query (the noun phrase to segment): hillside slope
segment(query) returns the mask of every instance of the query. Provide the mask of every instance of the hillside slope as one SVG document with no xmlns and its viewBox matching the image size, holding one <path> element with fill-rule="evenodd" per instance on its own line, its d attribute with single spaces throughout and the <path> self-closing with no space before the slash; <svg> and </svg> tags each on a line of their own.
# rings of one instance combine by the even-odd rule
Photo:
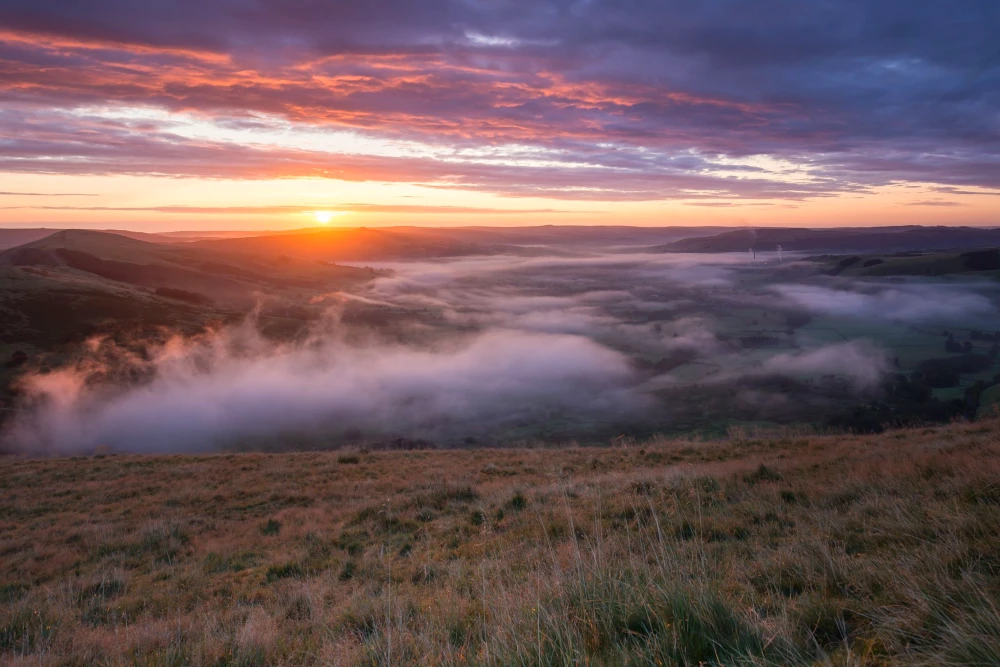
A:
<svg viewBox="0 0 1000 667">
<path fill-rule="evenodd" d="M 784 251 L 836 253 L 854 252 L 861 253 L 896 253 L 903 252 L 979 248 L 1000 246 L 1000 229 L 961 227 L 910 227 L 896 228 L 838 229 L 823 230 L 794 228 L 767 228 L 730 231 L 712 236 L 684 239 L 652 248 L 657 252 L 686 252 L 695 253 L 746 252 L 750 249 L 760 252 L 774 252 L 780 244 Z"/>
<path fill-rule="evenodd" d="M 71 230 L 43 228 L 25 228 L 21 229 L 0 229 L 0 250 L 3 250 L 43 239 L 56 233 Z M 188 239 L 176 237 L 170 234 L 163 234 L 139 232 L 126 230 L 88 230 L 103 233 L 108 233 L 153 243 L 171 243 L 182 242 Z"/>
<path fill-rule="evenodd" d="M 58 230 L 39 228 L 28 228 L 26 229 L 0 229 L 0 250 L 14 247 L 42 239 Z"/>
<path fill-rule="evenodd" d="M 139 345 L 177 332 L 188 336 L 223 322 L 237 322 L 256 307 L 262 331 L 280 337 L 297 335 L 321 315 L 322 307 L 309 305 L 316 296 L 366 283 L 378 274 L 373 269 L 334 265 L 284 257 L 261 258 L 167 244 L 156 244 L 106 232 L 67 230 L 0 252 L 0 390 L 0 424 L 12 410 L 16 380 L 25 370 L 66 362 L 86 339 L 96 336 L 112 336 L 118 343 Z"/>
<path fill-rule="evenodd" d="M 529 449 L 91 457 L 68 459 L 0 459 L 0 481 L 5 495 L 0 524 L 0 660 L 37 664 L 476 664 L 855 665 L 1000 664 L 1000 511 L 1000 421 L 897 431 L 871 437 L 745 434 L 720 442 L 652 441 L 613 448 Z"/>
<path fill-rule="evenodd" d="M 260 291 L 290 289 L 329 290 L 371 279 L 374 274 L 370 269 L 337 266 L 285 257 L 262 258 L 206 248 L 196 248 L 189 244 L 165 244 L 151 243 L 112 233 L 81 230 L 64 230 L 30 243 L 0 252 L 0 266 L 40 266 L 69 269 L 102 277 L 114 281 L 151 288 L 165 288 L 201 294 L 212 300 L 243 305 L 253 302 Z"/>
<path fill-rule="evenodd" d="M 714 235 L 727 229 L 718 227 L 642 227 L 622 225 L 541 225 L 516 227 L 474 226 L 437 229 L 439 233 L 464 242 L 486 245 L 494 244 L 509 245 L 547 245 L 555 248 L 579 246 L 596 246 L 602 248 L 621 246 L 645 246 L 666 243 L 685 238 Z M 400 227 L 393 230 L 406 231 L 418 228 Z"/>
<path fill-rule="evenodd" d="M 20 375 L 27 370 L 47 366 L 58 366 L 68 361 L 78 346 L 90 337 L 108 335 L 124 342 L 134 337 L 156 339 L 167 329 L 190 336 L 215 322 L 233 321 L 239 314 L 217 305 L 187 298 L 180 299 L 138 286 L 106 279 L 96 275 L 63 267 L 0 265 L 0 423 L 12 412 L 16 397 L 12 387 Z"/>
<path fill-rule="evenodd" d="M 922 276 L 927 277 L 966 274 L 973 274 L 984 277 L 1000 277 L 1000 251 L 996 247 L 987 249 L 953 252 L 915 252 L 895 254 L 841 256 L 830 258 L 815 258 L 825 264 L 825 271 L 831 275 L 862 277 L 904 276 Z"/>
<path fill-rule="evenodd" d="M 404 231 L 366 228 L 330 228 L 252 237 L 205 240 L 192 242 L 187 246 L 218 252 L 250 254 L 258 256 L 285 256 L 309 260 L 345 262 L 420 259 L 492 253 L 490 248 L 452 238 L 436 230 L 409 228 Z"/>
</svg>

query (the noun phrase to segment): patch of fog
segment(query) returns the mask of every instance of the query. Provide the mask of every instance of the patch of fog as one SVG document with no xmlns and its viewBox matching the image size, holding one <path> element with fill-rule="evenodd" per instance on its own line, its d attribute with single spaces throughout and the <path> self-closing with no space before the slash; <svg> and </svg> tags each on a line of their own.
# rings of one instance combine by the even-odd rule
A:
<svg viewBox="0 0 1000 667">
<path fill-rule="evenodd" d="M 593 419 L 595 415 L 611 418 L 634 414 L 648 403 L 631 389 L 632 373 L 627 358 L 584 337 L 497 329 L 434 349 L 417 349 L 401 345 L 348 343 L 330 331 L 320 332 L 306 343 L 292 346 L 265 342 L 249 327 L 188 340 L 175 339 L 154 352 L 143 370 L 152 373 L 149 383 L 124 387 L 91 387 L 85 379 L 97 372 L 114 373 L 122 369 L 100 367 L 92 360 L 85 365 L 27 377 L 23 388 L 39 407 L 21 417 L 8 437 L 20 448 L 34 451 L 77 452 L 103 445 L 126 451 L 159 452 L 207 450 L 243 437 L 259 438 L 290 433 L 344 432 L 352 429 L 381 434 L 403 433 L 409 437 L 458 438 L 555 416 Z"/>
<path fill-rule="evenodd" d="M 823 346 L 818 348 L 791 353 L 778 354 L 764 361 L 759 368 L 759 373 L 770 374 L 799 375 L 836 375 L 849 377 L 860 389 L 874 386 L 888 367 L 885 351 L 869 340 L 857 340 Z"/>
<path fill-rule="evenodd" d="M 889 285 L 876 283 L 856 285 L 851 289 L 804 284 L 785 284 L 772 286 L 772 290 L 792 303 L 815 313 L 834 316 L 910 323 L 967 321 L 998 316 L 996 304 L 981 291 L 985 286 L 981 284 L 932 284 L 917 282 L 901 282 Z"/>
<path fill-rule="evenodd" d="M 762 360 L 749 357 L 737 350 L 717 350 L 712 359 L 712 363 L 698 364 L 696 369 L 688 369 L 682 374 L 671 371 L 650 379 L 642 387 L 647 390 L 676 387 L 693 384 L 730 386 L 743 379 L 762 378 L 776 375 L 799 378 L 814 378 L 818 376 L 831 375 L 847 379 L 855 390 L 864 390 L 874 388 L 889 367 L 885 350 L 870 340 L 855 340 L 786 352 L 778 352 Z"/>
<path fill-rule="evenodd" d="M 443 288 L 459 281 L 499 274 L 523 273 L 537 275 L 542 272 L 563 269 L 578 271 L 597 270 L 611 270 L 646 278 L 660 278 L 683 284 L 700 285 L 720 285 L 729 284 L 727 276 L 731 269 L 743 267 L 747 262 L 742 253 L 705 254 L 657 253 L 590 253 L 573 256 L 543 256 L 529 257 L 501 255 L 468 257 L 430 262 L 385 262 L 370 264 L 373 268 L 393 270 L 394 275 L 376 280 L 374 290 L 381 294 L 393 295 L 407 292 Z"/>
</svg>

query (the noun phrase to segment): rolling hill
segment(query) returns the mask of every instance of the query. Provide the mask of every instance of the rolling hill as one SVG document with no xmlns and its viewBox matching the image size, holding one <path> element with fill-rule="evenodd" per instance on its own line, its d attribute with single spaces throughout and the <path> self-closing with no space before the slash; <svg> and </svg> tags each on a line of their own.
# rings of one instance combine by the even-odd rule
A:
<svg viewBox="0 0 1000 667">
<path fill-rule="evenodd" d="M 31 229 L 0 229 L 0 250 L 2 250 L 37 241 L 52 234 L 57 230 L 41 228 L 35 228 Z"/>
<path fill-rule="evenodd" d="M 927 227 L 910 226 L 895 228 L 848 228 L 824 230 L 797 228 L 742 229 L 705 237 L 683 239 L 651 248 L 655 252 L 710 253 L 760 251 L 775 251 L 779 245 L 785 251 L 835 253 L 892 253 L 939 250 L 984 248 L 1000 246 L 1000 229 L 961 227 Z"/>
<path fill-rule="evenodd" d="M 370 279 L 375 273 L 370 269 L 338 266 L 286 257 L 263 258 L 188 244 L 167 244 L 151 243 L 112 233 L 81 230 L 65 230 L 0 253 L 0 266 L 42 266 L 82 272 L 114 281 L 153 289 L 162 288 L 188 291 L 204 295 L 211 300 L 240 305 L 254 302 L 260 291 L 292 289 L 328 290 Z"/>
<path fill-rule="evenodd" d="M 722 227 L 644 227 L 620 225 L 536 225 L 511 227 L 491 226 L 472 226 L 432 228 L 409 226 L 380 227 L 376 230 L 394 235 L 417 236 L 423 239 L 429 234 L 476 246 L 520 246 L 545 245 L 557 247 L 574 246 L 643 246 L 663 244 L 685 238 L 713 235 L 730 229 Z M 342 230 L 315 227 L 291 230 L 253 231 L 187 231 L 165 232 L 157 235 L 173 241 L 203 241 L 242 238 L 297 235 L 327 232 L 334 233 Z"/>
<path fill-rule="evenodd" d="M 437 229 L 439 233 L 463 242 L 485 245 L 546 245 L 556 247 L 591 246 L 609 247 L 620 246 L 644 246 L 667 243 L 686 238 L 714 235 L 727 229 L 719 227 L 643 227 L 619 225 L 543 225 L 539 226 L 509 227 L 473 226 Z M 402 232 L 419 229 L 410 227 L 392 228 Z"/>
<path fill-rule="evenodd" d="M 832 275 L 859 277 L 906 276 L 923 276 L 927 277 L 966 274 L 993 277 L 1000 276 L 1000 249 L 993 248 L 958 252 L 944 252 L 885 254 L 877 255 L 855 255 L 816 259 L 824 264 L 825 272 Z"/>
<path fill-rule="evenodd" d="M 110 335 L 125 342 L 157 339 L 165 331 L 193 334 L 215 323 L 237 321 L 258 305 L 261 331 L 278 336 L 297 334 L 319 315 L 309 304 L 312 297 L 367 282 L 377 275 L 377 271 L 283 257 L 254 257 L 175 244 L 151 243 L 108 232 L 67 230 L 0 252 L 0 389 L 0 412 L 12 401 L 11 387 L 22 369 L 48 363 L 60 364 L 83 341 L 95 335 Z"/>
<path fill-rule="evenodd" d="M 23 229 L 0 229 L 0 251 L 41 240 L 58 232 L 67 231 L 63 229 L 41 228 L 27 228 Z M 150 233 L 122 230 L 106 229 L 108 230 L 89 230 L 95 232 L 108 233 L 153 243 L 174 243 L 189 240 L 184 238 L 177 238 L 169 234 Z"/>
<path fill-rule="evenodd" d="M 438 230 L 409 228 L 404 231 L 363 228 L 314 229 L 260 236 L 193 241 L 185 246 L 209 251 L 271 257 L 282 256 L 315 261 L 336 262 L 382 261 L 412 259 L 423 259 L 495 253 L 500 249 L 454 239 Z"/>
</svg>

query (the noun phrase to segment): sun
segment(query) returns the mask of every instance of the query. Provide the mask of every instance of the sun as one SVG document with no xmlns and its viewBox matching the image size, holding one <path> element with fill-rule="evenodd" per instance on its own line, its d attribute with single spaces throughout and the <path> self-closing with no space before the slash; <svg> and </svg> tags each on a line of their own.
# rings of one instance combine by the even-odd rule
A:
<svg viewBox="0 0 1000 667">
<path fill-rule="evenodd" d="M 330 223 L 333 218 L 338 214 L 332 211 L 320 210 L 322 211 L 312 211 L 313 216 L 318 223 L 325 225 Z"/>
</svg>

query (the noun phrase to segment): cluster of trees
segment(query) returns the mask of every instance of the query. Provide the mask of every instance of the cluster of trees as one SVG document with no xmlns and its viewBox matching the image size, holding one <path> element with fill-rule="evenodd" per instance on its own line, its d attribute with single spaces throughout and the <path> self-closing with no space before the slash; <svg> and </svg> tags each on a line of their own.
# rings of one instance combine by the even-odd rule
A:
<svg viewBox="0 0 1000 667">
<path fill-rule="evenodd" d="M 913 373 L 913 379 L 926 385 L 931 388 L 945 388 L 957 386 L 961 379 L 961 374 L 977 373 L 990 368 L 993 364 L 995 356 L 966 353 L 958 356 L 928 359 L 921 362 Z"/>
<path fill-rule="evenodd" d="M 856 264 L 861 261 L 861 257 L 855 256 L 849 256 L 851 257 L 846 257 L 841 260 L 833 267 L 828 271 L 828 275 L 832 275 L 834 276 L 838 275 L 848 268 Z"/>
<path fill-rule="evenodd" d="M 976 415 L 982 393 L 989 387 L 1000 384 L 1000 373 L 989 380 L 980 380 L 967 389 L 961 398 L 942 400 L 934 395 L 933 389 L 958 386 L 962 374 L 980 372 L 993 366 L 994 357 L 989 355 L 963 354 L 956 357 L 924 360 L 911 374 L 895 373 L 887 374 L 882 383 L 879 399 L 832 416 L 826 421 L 829 426 L 857 432 L 880 432 L 887 427 L 932 422 L 944 422 L 963 417 L 971 419 Z"/>
<path fill-rule="evenodd" d="M 989 388 L 1000 384 L 1000 374 L 996 374 L 990 381 L 979 380 L 966 390 L 965 395 L 967 418 L 974 418 L 978 411 L 980 403 L 980 398 L 983 392 Z"/>
<path fill-rule="evenodd" d="M 992 359 L 996 358 L 1000 350 L 1000 333 L 983 332 L 974 330 L 970 332 L 970 340 L 960 342 L 956 341 L 953 333 L 946 331 L 942 333 L 947 337 L 945 344 L 945 349 L 948 353 L 957 354 L 972 354 L 974 347 L 972 341 L 994 342 L 987 355 Z"/>
<path fill-rule="evenodd" d="M 960 257 L 965 260 L 966 267 L 975 271 L 983 271 L 996 270 L 1000 269 L 1000 249 L 987 249 L 985 250 L 972 251 L 961 254 Z"/>
<path fill-rule="evenodd" d="M 889 427 L 928 422 L 947 422 L 964 414 L 965 402 L 959 399 L 942 400 L 935 397 L 931 388 L 915 373 L 909 377 L 901 373 L 887 375 L 882 384 L 881 400 L 876 400 L 833 415 L 826 422 L 831 427 L 861 433 L 879 433 Z"/>
<path fill-rule="evenodd" d="M 970 333 L 970 339 L 973 341 L 996 342 L 1000 342 L 1000 332 L 987 332 L 983 331 L 973 330 Z"/>
</svg>

